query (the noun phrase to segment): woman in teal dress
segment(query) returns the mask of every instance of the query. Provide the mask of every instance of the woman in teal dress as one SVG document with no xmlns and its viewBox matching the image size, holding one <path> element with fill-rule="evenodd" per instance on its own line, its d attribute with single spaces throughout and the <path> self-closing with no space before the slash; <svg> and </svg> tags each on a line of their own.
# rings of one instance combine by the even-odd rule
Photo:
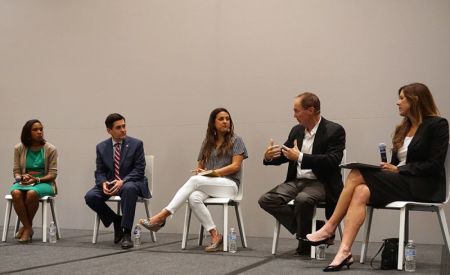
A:
<svg viewBox="0 0 450 275">
<path fill-rule="evenodd" d="M 15 236 L 21 244 L 31 242 L 33 233 L 32 222 L 39 206 L 39 198 L 46 196 L 54 196 L 56 193 L 56 186 L 55 181 L 57 174 L 57 152 L 55 147 L 44 139 L 43 128 L 42 123 L 38 120 L 34 119 L 26 122 L 22 129 L 21 138 L 21 143 L 17 144 L 14 149 L 14 164 L 13 171 L 15 182 L 10 189 L 14 208 L 23 226 L 18 231 Z"/>
</svg>

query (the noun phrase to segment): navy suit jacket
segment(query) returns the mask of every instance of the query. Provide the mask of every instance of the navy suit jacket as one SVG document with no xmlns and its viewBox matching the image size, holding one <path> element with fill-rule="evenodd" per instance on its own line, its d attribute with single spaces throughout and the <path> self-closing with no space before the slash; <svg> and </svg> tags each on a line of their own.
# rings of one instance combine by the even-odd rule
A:
<svg viewBox="0 0 450 275">
<path fill-rule="evenodd" d="M 151 197 L 148 187 L 148 182 L 145 176 L 145 165 L 146 167 L 145 156 L 143 147 L 143 143 L 141 140 L 128 136 L 122 141 L 121 152 L 121 156 L 119 172 L 121 178 L 126 185 L 129 182 L 135 182 L 138 186 L 141 192 L 140 196 L 147 198 Z M 95 175 L 96 185 L 102 189 L 102 182 L 114 180 L 114 171 L 113 150 L 112 139 L 110 138 L 103 141 L 96 146 L 96 168 Z"/>
<path fill-rule="evenodd" d="M 406 164 L 398 167 L 400 175 L 406 177 L 410 185 L 410 190 L 415 200 L 421 201 L 438 202 L 444 202 L 446 193 L 446 182 L 444 165 L 449 144 L 449 128 L 448 121 L 444 118 L 435 116 L 433 117 L 424 117 L 423 121 L 418 128 L 408 147 Z M 396 153 L 393 153 L 391 163 L 397 165 L 399 161 Z"/>
<path fill-rule="evenodd" d="M 301 165 L 301 169 L 311 169 L 318 179 L 325 185 L 326 193 L 326 214 L 327 218 L 331 216 L 343 187 L 341 172 L 339 165 L 342 160 L 346 137 L 344 128 L 339 124 L 329 121 L 322 117 L 315 136 L 312 150 L 312 154 L 304 154 Z M 289 161 L 287 176 L 285 182 L 292 181 L 297 178 L 297 170 L 298 162 L 289 160 L 283 154 L 279 157 L 269 162 L 264 160 L 264 165 L 280 165 Z M 301 125 L 296 125 L 291 129 L 287 141 L 283 144 L 291 149 L 294 145 L 294 140 L 296 140 L 300 151 L 303 142 L 305 127 Z"/>
</svg>

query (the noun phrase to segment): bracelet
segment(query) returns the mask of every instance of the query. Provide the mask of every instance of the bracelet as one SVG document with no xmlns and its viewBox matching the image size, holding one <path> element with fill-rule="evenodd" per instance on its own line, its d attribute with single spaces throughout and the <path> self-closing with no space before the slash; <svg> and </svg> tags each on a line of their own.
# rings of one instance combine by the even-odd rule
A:
<svg viewBox="0 0 450 275">
<path fill-rule="evenodd" d="M 38 177 L 36 177 L 37 183 L 40 183 L 40 178 Z"/>
</svg>

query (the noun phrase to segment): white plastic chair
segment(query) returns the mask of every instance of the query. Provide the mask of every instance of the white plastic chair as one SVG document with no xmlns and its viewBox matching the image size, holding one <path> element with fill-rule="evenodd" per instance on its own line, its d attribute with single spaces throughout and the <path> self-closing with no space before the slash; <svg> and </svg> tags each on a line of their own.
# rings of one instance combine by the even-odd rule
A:
<svg viewBox="0 0 450 275">
<path fill-rule="evenodd" d="M 280 231 L 281 225 L 280 227 L 280 223 L 276 218 L 275 220 L 275 224 L 273 237 L 272 252 L 273 255 L 276 255 L 277 251 L 279 238 Z M 325 209 L 326 203 L 324 202 L 319 202 L 314 209 L 312 223 L 312 232 L 316 232 L 317 210 L 317 208 L 321 208 Z M 316 256 L 316 252 L 315 247 L 311 246 L 311 258 L 315 258 Z M 343 157 L 341 163 L 346 163 L 346 150 L 344 150 L 343 153 Z M 341 238 L 342 240 L 342 228 L 340 223 L 338 226 L 338 230 Z M 290 200 L 287 204 L 293 207 L 294 207 L 294 200 Z M 344 183 L 345 181 L 345 169 L 341 169 L 341 172 L 344 177 Z"/>
<path fill-rule="evenodd" d="M 207 198 L 204 202 L 205 206 L 212 205 L 223 205 L 223 250 L 228 252 L 228 206 L 234 206 L 239 229 L 241 238 L 242 245 L 244 248 L 247 247 L 247 240 L 246 238 L 243 220 L 242 213 L 240 206 L 243 196 L 243 181 L 241 181 L 239 186 L 238 193 L 234 199 L 226 198 L 213 197 Z M 190 207 L 188 202 L 186 202 L 186 206 L 185 219 L 181 246 L 182 250 L 186 248 L 189 231 L 190 224 L 192 211 Z M 204 229 L 201 225 L 199 236 L 198 245 L 201 246 L 203 241 L 203 237 Z"/>
<path fill-rule="evenodd" d="M 153 174 L 154 166 L 154 155 L 146 155 L 145 158 L 146 163 L 145 174 L 148 180 L 148 185 L 150 192 L 153 197 L 154 172 Z M 149 206 L 150 200 L 149 198 L 138 197 L 137 203 L 143 203 L 146 212 L 147 218 L 151 218 L 151 211 Z M 94 245 L 97 241 L 98 233 L 100 222 L 100 218 L 96 213 L 95 215 L 94 229 L 92 241 Z M 117 214 L 120 214 L 121 209 L 120 208 L 120 203 L 121 199 L 120 196 L 111 196 L 106 202 L 112 202 L 117 203 Z M 152 241 L 156 243 L 156 236 L 155 232 L 150 231 Z"/>
<path fill-rule="evenodd" d="M 47 213 L 48 205 L 50 205 L 52 217 L 56 227 L 57 231 L 57 239 L 61 239 L 62 235 L 60 229 L 55 205 L 56 203 L 56 196 L 45 196 L 39 199 L 39 201 L 41 203 L 42 215 L 42 242 L 47 242 Z M 9 194 L 5 196 L 6 202 L 6 207 L 3 230 L 2 242 L 6 242 L 8 230 L 9 230 L 9 226 L 11 214 L 12 206 L 12 196 Z M 14 233 L 17 233 L 19 229 L 20 221 L 17 217 L 14 230 Z"/>
<path fill-rule="evenodd" d="M 450 253 L 450 238 L 447 224 L 444 210 L 444 206 L 449 201 L 450 195 L 450 143 L 445 162 L 446 182 L 446 200 L 442 203 L 428 203 L 408 201 L 396 201 L 388 204 L 384 207 L 378 208 L 376 209 L 381 209 L 400 210 L 399 237 L 398 260 L 397 267 L 398 271 L 403 269 L 404 255 L 404 243 L 408 240 L 409 220 L 409 211 L 417 211 L 436 212 L 440 225 L 446 248 Z M 361 250 L 360 263 L 364 263 L 366 257 L 373 214 L 374 207 L 367 205 L 367 213 L 364 225 L 362 246 Z"/>
</svg>

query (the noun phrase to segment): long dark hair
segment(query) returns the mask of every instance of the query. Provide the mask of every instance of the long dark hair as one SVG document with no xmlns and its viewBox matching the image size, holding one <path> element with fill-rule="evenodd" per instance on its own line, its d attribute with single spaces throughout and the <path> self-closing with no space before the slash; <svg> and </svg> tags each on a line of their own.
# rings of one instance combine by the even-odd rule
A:
<svg viewBox="0 0 450 275">
<path fill-rule="evenodd" d="M 21 143 L 26 147 L 30 147 L 32 144 L 31 131 L 33 124 L 38 123 L 43 124 L 37 119 L 33 119 L 26 122 L 22 129 L 21 136 Z M 41 142 L 41 145 L 44 145 L 46 141 L 45 141 L 44 137 Z"/>
<path fill-rule="evenodd" d="M 403 146 L 403 141 L 406 136 L 412 125 L 409 115 L 413 117 L 417 121 L 419 126 L 422 122 L 424 117 L 429 116 L 439 116 L 439 111 L 435 103 L 432 95 L 430 91 L 427 86 L 421 83 L 413 83 L 404 86 L 399 89 L 398 94 L 400 95 L 402 91 L 410 106 L 408 115 L 405 116 L 400 124 L 396 128 L 392 139 L 393 145 L 393 151 L 396 152 Z"/>
<path fill-rule="evenodd" d="M 208 122 L 208 126 L 205 138 L 203 142 L 202 147 L 201 160 L 205 160 L 209 158 L 212 152 L 216 145 L 217 135 L 215 126 L 215 122 L 217 115 L 221 112 L 226 112 L 230 117 L 230 131 L 224 136 L 224 140 L 218 149 L 218 155 L 221 156 L 231 151 L 233 144 L 234 131 L 234 127 L 232 119 L 230 113 L 224 108 L 215 108 L 210 114 Z"/>
</svg>

